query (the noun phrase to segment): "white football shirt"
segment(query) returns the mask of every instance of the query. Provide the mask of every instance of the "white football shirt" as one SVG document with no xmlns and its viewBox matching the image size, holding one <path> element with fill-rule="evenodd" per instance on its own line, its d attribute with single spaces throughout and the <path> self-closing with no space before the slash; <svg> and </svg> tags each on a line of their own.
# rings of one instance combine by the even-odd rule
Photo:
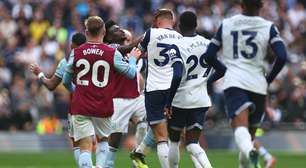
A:
<svg viewBox="0 0 306 168">
<path fill-rule="evenodd" d="M 216 35 L 211 41 L 218 46 L 222 46 L 223 52 L 223 61 L 227 68 L 224 79 L 224 89 L 232 87 L 236 87 L 256 93 L 265 95 L 267 92 L 267 82 L 265 76 L 264 59 L 266 56 L 269 45 L 277 41 L 282 40 L 279 36 L 279 34 L 273 23 L 257 16 L 248 16 L 240 14 L 224 20 Z"/>
<path fill-rule="evenodd" d="M 210 41 L 199 35 L 196 35 L 192 37 L 183 37 L 177 45 L 180 51 L 181 56 L 184 64 L 184 71 L 181 83 L 173 100 L 172 105 L 175 107 L 186 109 L 196 108 L 207 107 L 211 106 L 211 101 L 208 95 L 207 90 L 207 80 L 212 68 L 206 64 L 202 56 L 205 52 Z"/>
<path fill-rule="evenodd" d="M 175 44 L 183 36 L 174 30 L 170 29 L 158 28 L 150 28 L 145 34 L 143 41 L 139 44 L 139 48 L 144 51 L 147 51 L 148 56 L 147 75 L 146 79 L 145 88 L 146 92 L 149 92 L 159 90 L 165 90 L 169 89 L 172 81 L 173 71 L 172 64 L 177 61 L 181 61 L 180 55 L 178 49 Z"/>
</svg>

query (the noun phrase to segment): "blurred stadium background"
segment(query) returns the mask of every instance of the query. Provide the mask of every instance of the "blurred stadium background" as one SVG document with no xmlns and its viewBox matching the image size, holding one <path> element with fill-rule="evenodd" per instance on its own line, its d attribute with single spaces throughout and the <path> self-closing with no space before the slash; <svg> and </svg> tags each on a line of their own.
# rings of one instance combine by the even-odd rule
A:
<svg viewBox="0 0 306 168">
<path fill-rule="evenodd" d="M 185 10 L 192 10 L 197 12 L 199 21 L 198 32 L 208 38 L 212 37 L 223 18 L 231 16 L 241 11 L 239 4 L 233 0 L 0 0 L 0 152 L 30 151 L 69 150 L 70 146 L 68 139 L 65 133 L 69 98 L 67 91 L 61 86 L 57 88 L 55 92 L 50 92 L 38 82 L 36 78 L 28 70 L 29 63 L 38 63 L 45 74 L 52 75 L 59 60 L 69 53 L 69 41 L 74 32 L 83 32 L 83 20 L 90 15 L 99 15 L 105 20 L 112 19 L 119 23 L 119 25 L 131 31 L 136 38 L 140 35 L 151 25 L 153 11 L 161 7 L 171 8 L 178 14 Z M 269 94 L 267 115 L 263 123 L 263 128 L 259 133 L 260 139 L 267 148 L 273 151 L 292 152 L 299 152 L 306 153 L 306 34 L 306 0 L 264 0 L 265 5 L 262 11 L 262 16 L 273 21 L 279 28 L 289 48 L 289 61 L 286 67 L 270 87 Z M 203 134 L 201 141 L 202 146 L 209 149 L 235 150 L 235 146 L 224 110 L 222 90 L 218 83 L 214 86 L 212 97 L 214 104 L 207 117 L 205 128 L 205 135 Z M 124 146 L 129 148 L 133 137 L 128 135 Z M 0 159 L 0 167 L 11 167 L 1 162 L 6 159 Z M 273 56 L 269 55 L 266 61 L 271 63 Z M 0 154 L 0 158 L 5 158 L 5 154 Z M 305 156 L 303 165 L 306 165 Z"/>
</svg>

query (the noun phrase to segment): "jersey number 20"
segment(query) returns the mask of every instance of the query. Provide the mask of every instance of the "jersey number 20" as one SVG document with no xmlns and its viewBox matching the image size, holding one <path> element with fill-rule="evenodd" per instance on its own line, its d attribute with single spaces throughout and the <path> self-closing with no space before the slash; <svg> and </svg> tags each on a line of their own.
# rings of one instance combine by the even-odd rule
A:
<svg viewBox="0 0 306 168">
<path fill-rule="evenodd" d="M 110 66 L 107 62 L 103 60 L 99 60 L 94 63 L 92 67 L 92 75 L 91 79 L 94 86 L 101 88 L 105 87 L 108 83 L 109 77 Z M 77 83 L 78 85 L 87 86 L 89 85 L 89 81 L 87 80 L 81 80 L 80 78 L 87 74 L 90 70 L 90 63 L 85 59 L 81 59 L 77 61 L 76 66 L 77 67 L 81 67 L 79 66 L 84 65 L 84 69 L 80 71 L 77 75 Z M 99 81 L 98 78 L 98 71 L 99 67 L 103 67 L 104 69 L 103 81 Z"/>
<path fill-rule="evenodd" d="M 245 46 L 250 46 L 252 48 L 252 52 L 251 53 L 247 53 L 245 50 L 241 50 L 240 53 L 244 58 L 249 59 L 254 58 L 256 56 L 258 49 L 258 48 L 257 44 L 253 41 L 257 34 L 257 32 L 253 31 L 247 31 L 246 30 L 242 31 L 242 33 L 243 36 L 248 36 L 248 37 L 245 43 L 247 45 Z M 238 40 L 239 32 L 237 31 L 232 31 L 231 34 L 233 37 L 233 53 L 234 53 L 233 57 L 234 59 L 238 59 L 239 58 L 238 53 Z"/>
</svg>

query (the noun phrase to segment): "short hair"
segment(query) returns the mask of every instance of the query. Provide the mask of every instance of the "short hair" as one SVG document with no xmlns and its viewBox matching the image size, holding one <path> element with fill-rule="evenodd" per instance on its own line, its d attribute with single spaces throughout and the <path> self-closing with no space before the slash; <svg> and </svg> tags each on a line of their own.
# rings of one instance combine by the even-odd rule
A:
<svg viewBox="0 0 306 168">
<path fill-rule="evenodd" d="M 85 43 L 86 41 L 86 37 L 83 33 L 77 32 L 79 33 L 75 33 L 72 37 L 72 43 L 77 44 L 75 45 L 79 46 Z"/>
<path fill-rule="evenodd" d="M 154 20 L 158 19 L 159 18 L 165 18 L 170 20 L 174 20 L 174 14 L 172 10 L 171 9 L 161 8 L 163 9 L 159 9 L 155 12 L 154 16 Z"/>
<path fill-rule="evenodd" d="M 197 17 L 195 13 L 191 11 L 186 11 L 181 14 L 179 19 L 180 23 L 179 23 L 181 28 L 189 30 L 194 29 L 197 27 Z"/>
<path fill-rule="evenodd" d="M 104 22 L 102 18 L 98 16 L 91 16 L 85 20 L 85 26 L 87 30 L 92 36 L 96 36 L 103 30 L 104 30 L 105 27 Z"/>
<path fill-rule="evenodd" d="M 106 32 L 113 26 L 118 24 L 116 22 L 112 20 L 109 20 L 105 22 L 105 26 Z"/>
<path fill-rule="evenodd" d="M 257 9 L 261 9 L 263 7 L 263 3 L 262 0 L 241 0 L 241 3 L 245 6 L 247 10 Z"/>
</svg>

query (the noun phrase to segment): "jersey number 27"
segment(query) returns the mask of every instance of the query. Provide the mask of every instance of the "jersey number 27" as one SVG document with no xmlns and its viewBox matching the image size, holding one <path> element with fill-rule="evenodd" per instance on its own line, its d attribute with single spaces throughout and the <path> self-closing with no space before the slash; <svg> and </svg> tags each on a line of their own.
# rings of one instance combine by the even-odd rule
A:
<svg viewBox="0 0 306 168">
<path fill-rule="evenodd" d="M 92 74 L 91 79 L 94 86 L 101 88 L 105 87 L 108 83 L 109 77 L 110 66 L 107 62 L 103 60 L 99 60 L 94 63 L 92 67 Z M 90 63 L 85 59 L 81 59 L 76 62 L 76 67 L 80 67 L 82 64 L 84 67 L 77 75 L 77 83 L 78 85 L 87 86 L 89 85 L 89 81 L 87 80 L 81 80 L 81 78 L 89 72 L 91 67 L 90 68 Z M 102 67 L 104 68 L 103 81 L 99 81 L 98 78 L 98 70 L 101 66 Z"/>
</svg>

